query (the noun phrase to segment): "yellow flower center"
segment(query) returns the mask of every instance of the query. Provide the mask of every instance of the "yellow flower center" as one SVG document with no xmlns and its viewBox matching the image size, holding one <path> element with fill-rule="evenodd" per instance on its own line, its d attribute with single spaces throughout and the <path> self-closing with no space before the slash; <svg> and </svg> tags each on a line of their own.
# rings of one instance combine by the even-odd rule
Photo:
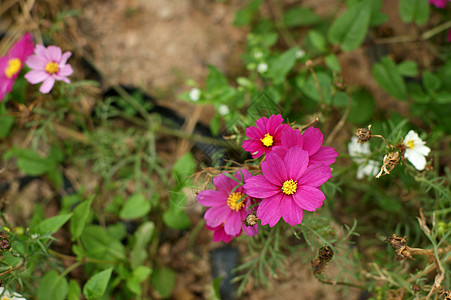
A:
<svg viewBox="0 0 451 300">
<path fill-rule="evenodd" d="M 233 210 L 238 211 L 242 208 L 244 207 L 244 200 L 243 198 L 240 202 L 239 200 L 244 196 L 242 193 L 238 192 L 236 193 L 234 193 L 230 194 L 227 200 L 227 205 Z"/>
<path fill-rule="evenodd" d="M 45 68 L 45 71 L 50 74 L 54 74 L 58 72 L 59 71 L 59 67 L 57 63 L 53 62 L 49 62 L 49 64 L 48 62 Z"/>
<path fill-rule="evenodd" d="M 15 58 L 8 60 L 8 65 L 5 70 L 5 73 L 6 77 L 11 78 L 20 71 L 22 65 L 20 59 L 16 58 Z"/>
<path fill-rule="evenodd" d="M 286 194 L 287 195 L 291 195 L 295 193 L 297 188 L 297 181 L 294 181 L 291 179 L 284 182 L 282 188 L 282 192 Z"/>
<path fill-rule="evenodd" d="M 407 142 L 407 144 L 408 148 L 413 149 L 414 147 L 414 141 L 411 140 Z"/>
<path fill-rule="evenodd" d="M 264 145 L 264 146 L 269 147 L 273 145 L 273 137 L 268 133 L 266 134 L 265 135 L 263 139 L 260 139 Z"/>
</svg>

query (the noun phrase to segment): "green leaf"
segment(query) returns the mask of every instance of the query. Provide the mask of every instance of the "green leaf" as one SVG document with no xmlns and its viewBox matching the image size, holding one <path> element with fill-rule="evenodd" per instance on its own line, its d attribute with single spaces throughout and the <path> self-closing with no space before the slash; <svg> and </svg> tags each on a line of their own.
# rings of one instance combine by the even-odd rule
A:
<svg viewBox="0 0 451 300">
<path fill-rule="evenodd" d="M 126 259 L 124 246 L 114 237 L 110 236 L 103 227 L 96 225 L 87 225 L 84 229 L 82 234 L 80 238 L 87 253 L 89 257 L 105 260 L 117 261 L 118 260 L 124 260 Z"/>
<path fill-rule="evenodd" d="M 296 7 L 286 11 L 283 17 L 283 22 L 286 27 L 290 27 L 305 26 L 314 25 L 320 22 L 321 19 L 312 9 L 304 7 Z"/>
<path fill-rule="evenodd" d="M 147 279 L 152 272 L 153 271 L 149 268 L 145 266 L 138 266 L 133 270 L 132 275 L 131 277 L 127 278 L 126 283 L 127 288 L 135 294 L 137 295 L 141 295 L 142 293 L 141 287 L 140 285 L 143 281 Z"/>
<path fill-rule="evenodd" d="M 50 233 L 51 234 L 55 233 L 61 227 L 72 217 L 72 213 L 68 214 L 60 215 L 46 219 L 40 223 L 38 225 L 35 230 L 35 232 L 42 235 Z"/>
<path fill-rule="evenodd" d="M 224 276 L 220 276 L 216 278 L 215 278 L 212 283 L 213 296 L 213 300 L 221 300 L 220 291 L 220 287 L 221 283 L 224 278 Z"/>
<path fill-rule="evenodd" d="M 13 156 L 17 156 L 17 165 L 21 171 L 29 175 L 35 176 L 44 174 L 48 172 L 55 167 L 54 161 L 48 159 L 29 149 L 20 149 L 15 147 L 4 154 L 5 159 Z"/>
<path fill-rule="evenodd" d="M 89 279 L 86 283 L 83 288 L 83 293 L 86 297 L 88 300 L 95 299 L 99 299 L 105 292 L 112 273 L 113 268 L 109 268 L 107 269 L 102 271 L 96 274 Z"/>
<path fill-rule="evenodd" d="M 370 1 L 364 1 L 351 7 L 337 19 L 334 22 L 329 29 L 328 36 L 329 41 L 333 44 L 339 44 L 344 51 L 350 51 L 356 49 L 363 41 L 366 35 L 368 29 L 371 13 L 371 5 Z"/>
<path fill-rule="evenodd" d="M 37 300 L 48 300 L 50 299 L 55 300 L 61 300 L 65 299 L 68 291 L 68 285 L 65 277 L 61 276 L 55 270 L 51 270 L 45 274 L 42 279 L 39 285 L 37 293 Z"/>
<path fill-rule="evenodd" d="M 178 187 L 179 186 L 183 186 L 186 181 L 188 180 L 187 178 L 193 174 L 195 170 L 196 166 L 196 164 L 193 156 L 190 152 L 186 152 L 181 158 L 180 157 L 174 165 L 172 171 L 173 176 L 176 178 Z"/>
<path fill-rule="evenodd" d="M 81 299 L 81 289 L 77 282 L 75 280 L 71 279 L 69 282 L 68 295 L 68 300 L 77 300 Z"/>
<path fill-rule="evenodd" d="M 228 86 L 228 82 L 226 77 L 225 76 L 219 69 L 215 67 L 210 65 L 208 68 L 209 68 L 209 73 L 206 80 L 206 86 L 205 91 L 208 93 L 213 93 Z"/>
<path fill-rule="evenodd" d="M 299 47 L 294 47 L 285 52 L 269 62 L 268 75 L 269 77 L 273 78 L 275 85 L 284 81 L 287 74 L 292 69 L 295 64 L 296 60 L 296 53 L 299 49 Z"/>
<path fill-rule="evenodd" d="M 308 38 L 314 48 L 318 51 L 323 53 L 327 51 L 327 42 L 325 37 L 318 31 L 314 30 L 310 30 L 308 34 Z"/>
<path fill-rule="evenodd" d="M 88 219 L 91 204 L 94 198 L 93 194 L 89 199 L 79 204 L 74 210 L 70 225 L 70 231 L 72 235 L 72 241 L 74 241 L 80 237 L 81 233 L 82 233 Z"/>
<path fill-rule="evenodd" d="M 376 107 L 374 99 L 370 93 L 364 90 L 358 90 L 351 94 L 351 107 L 350 112 L 348 117 L 348 121 L 355 124 L 365 124 L 368 122 L 370 122 L 374 115 L 375 109 Z"/>
<path fill-rule="evenodd" d="M 422 78 L 423 84 L 427 92 L 432 93 L 438 90 L 442 84 L 440 78 L 436 75 L 428 71 L 424 71 L 422 75 Z"/>
<path fill-rule="evenodd" d="M 419 84 L 415 83 L 409 83 L 407 86 L 409 93 L 410 97 L 417 103 L 421 104 L 425 104 L 430 102 L 430 96 L 426 93 L 425 93 L 423 89 Z"/>
<path fill-rule="evenodd" d="M 329 69 L 336 72 L 340 72 L 341 71 L 341 67 L 338 58 L 333 54 L 331 54 L 325 57 L 325 62 Z"/>
<path fill-rule="evenodd" d="M 146 259 L 148 255 L 147 246 L 149 242 L 150 242 L 155 230 L 155 226 L 153 222 L 145 222 L 139 226 L 134 235 L 134 245 L 132 250 L 130 253 L 130 258 L 131 268 L 135 268 L 141 265 Z"/>
<path fill-rule="evenodd" d="M 309 76 L 306 82 L 301 86 L 298 85 L 301 89 L 303 93 L 304 93 L 313 100 L 320 102 L 322 96 L 325 103 L 330 104 L 331 102 L 331 93 L 332 79 L 328 73 L 322 72 L 316 72 L 318 83 L 322 94 L 319 93 L 317 84 L 313 77 L 314 76 Z"/>
<path fill-rule="evenodd" d="M 414 61 L 404 61 L 397 66 L 399 73 L 404 76 L 413 77 L 417 76 L 419 72 L 417 63 Z"/>
<path fill-rule="evenodd" d="M 190 228 L 191 224 L 191 222 L 189 218 L 184 210 L 180 208 L 174 207 L 175 208 L 171 208 L 163 213 L 163 220 L 165 224 L 169 227 L 174 229 L 181 230 Z"/>
<path fill-rule="evenodd" d="M 427 22 L 429 18 L 429 14 L 430 10 L 428 0 L 400 0 L 399 5 L 399 9 L 400 15 L 402 20 L 407 23 L 411 22 L 415 22 L 417 25 L 421 25 Z"/>
<path fill-rule="evenodd" d="M 236 13 L 234 21 L 234 25 L 237 26 L 249 25 L 251 22 L 260 5 L 263 3 L 263 0 L 253 0 L 253 1 L 249 3 L 249 5 L 244 8 L 240 10 Z"/>
<path fill-rule="evenodd" d="M 134 219 L 142 217 L 148 214 L 151 208 L 151 205 L 149 200 L 145 198 L 145 196 L 141 194 L 133 194 L 129 199 L 124 205 L 121 210 L 119 214 L 120 218 L 123 219 Z"/>
<path fill-rule="evenodd" d="M 9 134 L 14 123 L 14 117 L 8 115 L 4 103 L 3 103 L 1 104 L 0 105 L 0 138 L 5 138 Z"/>
<path fill-rule="evenodd" d="M 151 283 L 153 287 L 157 290 L 161 297 L 165 298 L 169 298 L 171 295 L 175 286 L 176 281 L 176 277 L 175 273 L 172 269 L 166 268 L 156 268 L 153 272 L 151 278 Z"/>
<path fill-rule="evenodd" d="M 388 93 L 394 97 L 401 100 L 406 100 L 407 96 L 406 86 L 404 81 L 398 69 L 392 59 L 388 57 L 383 57 L 380 62 L 373 65 L 372 72 L 373 76 L 382 88 Z"/>
</svg>

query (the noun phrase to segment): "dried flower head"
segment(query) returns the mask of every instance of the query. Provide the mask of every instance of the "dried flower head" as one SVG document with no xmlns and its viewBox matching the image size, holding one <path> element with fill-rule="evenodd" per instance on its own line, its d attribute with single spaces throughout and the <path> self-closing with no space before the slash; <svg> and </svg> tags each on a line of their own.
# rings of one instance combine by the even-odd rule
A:
<svg viewBox="0 0 451 300">
<path fill-rule="evenodd" d="M 447 290 L 449 291 L 443 291 L 440 293 L 438 294 L 444 297 L 443 299 L 446 300 L 451 300 L 451 291 Z"/>
<path fill-rule="evenodd" d="M 249 214 L 243 222 L 246 227 L 252 226 L 256 225 L 259 219 L 257 218 L 255 214 Z"/>
<path fill-rule="evenodd" d="M 363 142 L 361 143 L 363 144 L 370 140 L 371 138 L 372 133 L 370 129 L 371 129 L 371 125 L 369 125 L 368 128 L 360 128 L 355 131 L 355 135 L 359 138 L 358 139 L 357 143 Z"/>
<path fill-rule="evenodd" d="M 319 274 L 323 272 L 325 267 L 329 261 L 330 262 L 332 260 L 334 253 L 331 247 L 327 245 L 326 245 L 322 247 L 321 247 L 318 252 L 318 256 L 313 260 L 312 259 L 311 263 L 313 270 L 313 274 L 315 275 Z"/>
<path fill-rule="evenodd" d="M 9 237 L 6 233 L 2 232 L 0 232 L 0 251 L 5 251 L 9 250 L 11 246 L 11 242 L 9 241 Z"/>
<path fill-rule="evenodd" d="M 397 255 L 396 259 L 399 261 L 406 259 L 413 259 L 412 255 L 411 254 L 410 249 L 407 245 L 407 240 L 406 236 L 402 237 L 400 237 L 393 233 L 392 237 L 388 237 L 385 241 L 389 242 L 390 246 L 394 249 Z"/>
<path fill-rule="evenodd" d="M 390 174 L 390 173 L 393 169 L 399 162 L 400 161 L 400 157 L 399 152 L 395 151 L 385 155 L 383 160 L 383 164 L 380 171 L 376 176 L 376 178 L 378 178 L 384 175 Z"/>
</svg>

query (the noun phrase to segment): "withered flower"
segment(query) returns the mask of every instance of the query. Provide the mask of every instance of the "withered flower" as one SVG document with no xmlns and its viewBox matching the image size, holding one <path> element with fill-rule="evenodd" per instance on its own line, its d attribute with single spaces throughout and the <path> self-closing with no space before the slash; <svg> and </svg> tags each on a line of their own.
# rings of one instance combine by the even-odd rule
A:
<svg viewBox="0 0 451 300">
<path fill-rule="evenodd" d="M 257 218 L 255 214 L 249 214 L 243 221 L 245 226 L 247 227 L 256 225 L 259 219 Z"/>
<path fill-rule="evenodd" d="M 357 143 L 363 142 L 361 143 L 363 144 L 370 140 L 372 134 L 370 129 L 371 127 L 371 125 L 369 125 L 368 128 L 360 128 L 355 131 L 355 135 L 357 136 L 359 140 L 358 139 Z"/>
<path fill-rule="evenodd" d="M 447 290 L 449 291 L 443 291 L 440 293 L 438 294 L 444 296 L 443 300 L 451 300 L 451 291 Z"/>
<path fill-rule="evenodd" d="M 390 174 L 390 173 L 393 169 L 399 162 L 400 161 L 400 157 L 399 152 L 395 151 L 396 152 L 391 152 L 385 155 L 383 160 L 383 164 L 380 171 L 376 176 L 376 178 L 378 178 L 384 175 Z"/>
<path fill-rule="evenodd" d="M 395 258 L 399 261 L 406 259 L 413 259 L 412 255 L 411 254 L 410 249 L 407 245 L 407 240 L 406 236 L 402 237 L 400 237 L 393 233 L 392 237 L 388 237 L 385 241 L 389 242 L 390 246 L 395 250 L 397 257 Z"/>
<path fill-rule="evenodd" d="M 313 270 L 313 274 L 315 275 L 319 274 L 323 272 L 325 267 L 329 261 L 330 262 L 332 260 L 334 253 L 331 247 L 327 245 L 325 245 L 319 249 L 317 258 L 311 261 L 311 263 Z"/>
</svg>

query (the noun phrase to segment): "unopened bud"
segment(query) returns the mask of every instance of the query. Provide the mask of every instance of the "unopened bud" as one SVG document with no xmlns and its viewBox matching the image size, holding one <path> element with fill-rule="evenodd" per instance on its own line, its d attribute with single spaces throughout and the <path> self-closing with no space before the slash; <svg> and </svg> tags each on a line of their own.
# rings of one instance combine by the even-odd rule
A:
<svg viewBox="0 0 451 300">
<path fill-rule="evenodd" d="M 259 218 L 255 217 L 257 216 L 253 214 L 249 214 L 244 221 L 243 220 L 245 226 L 247 226 L 247 227 L 256 225 L 259 219 Z"/>
</svg>

